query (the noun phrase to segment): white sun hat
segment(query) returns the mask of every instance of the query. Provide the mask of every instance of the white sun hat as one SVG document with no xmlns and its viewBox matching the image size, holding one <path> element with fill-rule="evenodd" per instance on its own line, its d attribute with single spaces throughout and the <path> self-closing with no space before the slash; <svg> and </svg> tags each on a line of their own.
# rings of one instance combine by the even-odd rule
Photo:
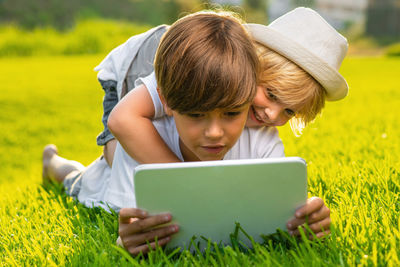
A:
<svg viewBox="0 0 400 267">
<path fill-rule="evenodd" d="M 340 34 L 314 10 L 302 7 L 293 10 L 285 14 L 266 26 L 258 24 L 245 24 L 248 30 L 256 41 L 294 62 L 312 76 L 323 86 L 326 91 L 326 100 L 331 101 L 339 100 L 345 97 L 348 92 L 348 85 L 346 81 L 338 71 L 343 60 L 347 52 L 348 46 L 347 39 Z"/>
</svg>

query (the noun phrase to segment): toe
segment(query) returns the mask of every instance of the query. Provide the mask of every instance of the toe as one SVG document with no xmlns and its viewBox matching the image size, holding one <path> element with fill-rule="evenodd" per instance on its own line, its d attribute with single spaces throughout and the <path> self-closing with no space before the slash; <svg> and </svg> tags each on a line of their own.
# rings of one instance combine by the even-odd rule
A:
<svg viewBox="0 0 400 267">
<path fill-rule="evenodd" d="M 48 144 L 50 145 L 46 145 L 43 151 L 43 166 L 42 173 L 43 183 L 45 183 L 49 181 L 50 180 L 48 170 L 51 158 L 55 155 L 58 154 L 58 150 L 56 146 L 52 144 Z"/>
<path fill-rule="evenodd" d="M 53 144 L 48 144 L 50 145 L 46 145 L 43 151 L 43 159 L 47 158 L 51 158 L 54 154 L 58 154 L 58 150 L 56 146 Z"/>
</svg>

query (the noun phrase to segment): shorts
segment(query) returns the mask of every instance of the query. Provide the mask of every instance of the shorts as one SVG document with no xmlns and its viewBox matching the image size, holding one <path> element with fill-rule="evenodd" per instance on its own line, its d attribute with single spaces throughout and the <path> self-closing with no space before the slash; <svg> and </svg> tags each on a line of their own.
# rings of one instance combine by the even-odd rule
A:
<svg viewBox="0 0 400 267">
<path fill-rule="evenodd" d="M 63 184 L 66 194 L 78 200 L 83 204 L 88 207 L 97 206 L 102 202 L 104 197 L 104 193 L 107 189 L 109 179 L 111 175 L 111 169 L 108 165 L 104 157 L 100 156 L 88 166 L 81 170 L 77 170 L 72 172 L 64 179 Z"/>
<path fill-rule="evenodd" d="M 84 171 L 77 171 L 73 173 L 72 173 L 69 175 L 67 175 L 63 182 L 64 188 L 65 188 L 66 194 L 74 198 L 77 198 L 81 188 L 82 182 L 82 175 Z"/>
<path fill-rule="evenodd" d="M 112 80 L 105 81 L 101 80 L 99 80 L 105 93 L 103 101 L 103 114 L 102 121 L 104 128 L 104 129 L 97 137 L 97 143 L 99 146 L 103 146 L 109 141 L 113 139 L 115 138 L 109 130 L 107 124 L 108 118 L 112 110 L 118 102 L 118 96 L 116 88 L 117 84 L 117 82 Z"/>
</svg>

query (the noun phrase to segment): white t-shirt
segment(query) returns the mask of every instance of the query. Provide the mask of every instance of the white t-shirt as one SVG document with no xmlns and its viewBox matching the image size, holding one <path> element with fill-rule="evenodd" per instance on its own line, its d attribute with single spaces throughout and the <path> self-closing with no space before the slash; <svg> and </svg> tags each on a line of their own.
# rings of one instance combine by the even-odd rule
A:
<svg viewBox="0 0 400 267">
<path fill-rule="evenodd" d="M 136 207 L 133 179 L 134 179 L 134 168 L 140 164 L 127 154 L 119 143 L 118 143 L 115 151 L 113 165 L 110 178 L 105 193 L 103 201 L 112 207 L 117 210 L 124 207 Z M 245 128 L 237 142 L 225 156 L 224 159 L 248 159 L 257 158 L 284 157 L 284 147 L 278 135 L 278 130 L 274 127 L 262 127 L 258 128 Z M 183 160 L 179 145 L 179 137 L 173 117 L 164 116 L 164 112 L 163 107 L 157 93 L 157 84 L 153 73 L 145 78 L 139 79 L 138 84 L 143 83 L 147 88 L 152 98 L 155 109 L 155 120 L 152 122 L 162 138 L 172 151 L 182 160 Z"/>
</svg>

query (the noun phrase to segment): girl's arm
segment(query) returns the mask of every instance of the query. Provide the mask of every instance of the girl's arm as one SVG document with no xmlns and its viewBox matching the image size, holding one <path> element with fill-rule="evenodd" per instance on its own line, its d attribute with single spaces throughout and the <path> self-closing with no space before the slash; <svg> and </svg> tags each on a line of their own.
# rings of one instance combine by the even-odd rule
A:
<svg viewBox="0 0 400 267">
<path fill-rule="evenodd" d="M 145 85 L 141 85 L 125 95 L 115 107 L 111 113 L 108 120 L 108 126 L 110 130 L 117 139 L 128 154 L 139 163 L 156 163 L 179 162 L 179 158 L 172 152 L 159 135 L 152 122 L 155 113 L 153 103 L 150 95 Z"/>
</svg>

